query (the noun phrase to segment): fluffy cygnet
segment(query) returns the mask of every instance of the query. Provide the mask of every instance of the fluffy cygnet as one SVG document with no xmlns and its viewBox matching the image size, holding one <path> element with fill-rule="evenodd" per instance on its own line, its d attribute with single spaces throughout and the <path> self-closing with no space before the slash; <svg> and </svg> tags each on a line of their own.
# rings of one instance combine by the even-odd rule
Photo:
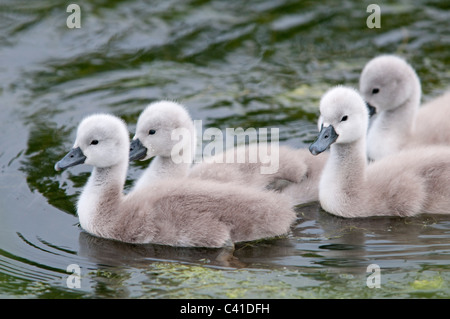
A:
<svg viewBox="0 0 450 319">
<path fill-rule="evenodd" d="M 330 146 L 330 156 L 323 171 L 319 187 L 319 199 L 323 209 L 335 215 L 346 217 L 361 217 L 386 215 L 399 216 L 413 216 L 421 213 L 450 214 L 450 148 L 442 146 L 427 147 L 407 150 L 394 154 L 368 165 L 366 157 L 366 133 L 368 125 L 368 111 L 364 101 L 357 91 L 344 87 L 336 87 L 327 92 L 322 98 L 320 104 L 320 111 L 323 123 L 322 128 L 317 139 L 310 147 L 312 154 L 319 154 Z"/>
<path fill-rule="evenodd" d="M 399 150 L 423 145 L 437 145 L 441 144 L 450 145 L 450 97 L 449 92 L 419 108 L 421 96 L 421 86 L 419 78 L 413 68 L 402 58 L 392 55 L 383 55 L 373 59 L 366 64 L 360 76 L 360 92 L 371 109 L 377 114 L 369 128 L 367 142 L 367 155 L 372 160 L 377 160 L 385 156 L 398 152 Z"/>
<path fill-rule="evenodd" d="M 231 187 L 220 183 L 181 179 L 169 179 L 156 182 L 149 186 L 123 195 L 123 189 L 127 171 L 130 145 L 126 125 L 122 120 L 114 116 L 105 114 L 97 114 L 85 118 L 79 125 L 75 142 L 71 151 L 54 166 L 57 171 L 82 163 L 94 166 L 92 173 L 78 200 L 77 210 L 81 227 L 88 232 L 97 236 L 132 243 L 152 243 L 176 246 L 186 246 L 219 247 L 232 245 L 236 242 L 267 238 L 286 234 L 297 217 L 287 200 L 281 196 L 271 193 L 244 188 L 237 185 Z"/>
<path fill-rule="evenodd" d="M 150 165 L 136 183 L 135 189 L 150 184 L 157 178 L 165 177 L 188 176 L 192 178 L 250 186 L 262 189 L 266 188 L 279 191 L 289 196 L 293 205 L 318 200 L 318 185 L 322 169 L 329 154 L 323 154 L 318 158 L 314 158 L 307 149 L 294 149 L 284 146 L 272 148 L 268 144 L 268 153 L 276 152 L 275 156 L 269 156 L 277 159 L 277 169 L 272 173 L 264 173 L 264 169 L 273 164 L 262 158 L 257 144 L 235 147 L 191 166 L 193 151 L 195 143 L 189 139 L 177 141 L 179 132 L 186 132 L 185 136 L 195 137 L 193 122 L 185 108 L 180 104 L 169 101 L 161 101 L 150 104 L 141 114 L 137 123 L 136 132 L 131 145 L 130 160 L 145 160 L 151 157 L 155 157 Z M 180 162 L 179 150 L 184 146 L 187 153 L 184 161 Z M 227 157 L 233 151 L 233 163 L 227 163 Z M 244 161 L 237 159 L 241 151 L 245 154 Z M 251 159 L 250 153 L 256 156 L 256 161 Z M 178 161 L 174 162 L 174 154 Z M 172 139 L 174 135 L 176 142 Z"/>
</svg>

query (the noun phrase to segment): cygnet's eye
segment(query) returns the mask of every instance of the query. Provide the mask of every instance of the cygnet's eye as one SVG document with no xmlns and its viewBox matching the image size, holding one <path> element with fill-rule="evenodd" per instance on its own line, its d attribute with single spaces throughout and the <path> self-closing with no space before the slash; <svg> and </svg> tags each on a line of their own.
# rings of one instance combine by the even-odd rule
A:
<svg viewBox="0 0 450 319">
<path fill-rule="evenodd" d="M 348 118 L 348 116 L 346 115 L 342 117 L 341 122 L 344 121 L 346 121 Z"/>
<path fill-rule="evenodd" d="M 93 145 L 97 145 L 99 143 L 98 140 L 92 140 L 90 144 Z"/>
<path fill-rule="evenodd" d="M 376 94 L 379 93 L 380 89 L 379 91 L 379 88 L 375 88 L 372 90 L 372 94 Z"/>
<path fill-rule="evenodd" d="M 153 129 L 150 129 L 149 131 L 149 135 L 152 135 L 156 133 L 157 132 Z"/>
</svg>

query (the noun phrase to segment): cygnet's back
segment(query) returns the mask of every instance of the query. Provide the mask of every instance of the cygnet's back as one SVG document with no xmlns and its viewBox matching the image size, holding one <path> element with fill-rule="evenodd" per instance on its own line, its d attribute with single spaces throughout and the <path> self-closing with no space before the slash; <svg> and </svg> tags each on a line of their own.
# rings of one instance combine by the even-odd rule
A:
<svg viewBox="0 0 450 319">
<path fill-rule="evenodd" d="M 442 95 L 433 99 L 426 103 L 421 107 L 419 109 L 416 116 L 415 125 L 414 136 L 411 142 L 411 146 L 430 145 L 450 145 L 450 128 L 448 119 L 450 119 L 450 91 L 447 91 Z"/>
<path fill-rule="evenodd" d="M 442 214 L 450 214 L 450 147 L 434 146 L 411 148 L 389 156 L 384 159 L 370 164 L 367 170 L 367 183 L 364 187 L 367 197 L 364 201 L 376 204 L 377 215 L 413 216 L 421 213 Z M 361 212 L 366 208 L 362 207 Z"/>
</svg>

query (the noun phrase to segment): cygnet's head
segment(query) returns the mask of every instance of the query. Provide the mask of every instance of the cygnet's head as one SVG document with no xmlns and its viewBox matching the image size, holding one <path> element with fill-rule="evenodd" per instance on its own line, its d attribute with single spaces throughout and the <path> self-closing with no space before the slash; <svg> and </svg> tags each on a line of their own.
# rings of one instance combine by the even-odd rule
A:
<svg viewBox="0 0 450 319">
<path fill-rule="evenodd" d="M 391 55 L 381 55 L 368 62 L 361 73 L 359 84 L 360 88 L 360 92 L 369 107 L 373 107 L 377 113 L 388 110 L 392 110 L 404 104 L 408 99 L 417 98 L 420 100 L 420 81 L 414 69 L 403 59 L 397 56 Z"/>
<path fill-rule="evenodd" d="M 312 154 L 316 155 L 326 150 L 332 143 L 340 144 L 344 144 L 353 142 L 365 136 L 367 130 L 369 114 L 364 101 L 357 91 L 352 88 L 339 86 L 331 89 L 322 96 L 320 103 L 320 117 L 319 121 L 322 123 L 319 135 L 315 142 L 309 148 Z"/>
<path fill-rule="evenodd" d="M 141 114 L 137 122 L 135 135 L 131 144 L 130 153 L 130 160 L 146 160 L 155 156 L 160 156 L 169 157 L 173 155 L 172 152 L 183 150 L 192 152 L 194 148 L 195 134 L 193 122 L 187 110 L 181 105 L 175 102 L 169 101 L 161 101 L 150 104 Z"/>
<path fill-rule="evenodd" d="M 129 150 L 129 137 L 127 127 L 124 121 L 117 117 L 109 114 L 94 114 L 83 119 L 78 127 L 76 139 L 72 149 L 63 159 L 56 163 L 55 168 L 57 171 L 80 164 L 85 164 L 92 165 L 99 168 L 104 168 L 114 166 L 120 163 L 128 162 Z"/>
</svg>

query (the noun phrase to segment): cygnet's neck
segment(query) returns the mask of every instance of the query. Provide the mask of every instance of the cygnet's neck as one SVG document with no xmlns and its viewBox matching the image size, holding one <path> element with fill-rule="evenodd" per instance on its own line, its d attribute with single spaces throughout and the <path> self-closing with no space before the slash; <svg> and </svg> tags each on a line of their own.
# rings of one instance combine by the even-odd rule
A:
<svg viewBox="0 0 450 319">
<path fill-rule="evenodd" d="M 125 182 L 128 163 L 124 162 L 110 167 L 102 168 L 94 167 L 92 172 L 78 202 L 78 213 L 81 227 L 90 233 L 104 237 L 109 237 L 108 234 L 109 225 L 113 226 L 115 218 L 118 218 L 116 209 L 123 197 L 123 187 Z"/>
<path fill-rule="evenodd" d="M 174 162 L 170 156 L 156 156 L 134 186 L 133 191 L 137 190 L 137 189 L 146 187 L 161 179 L 174 178 L 182 178 L 186 176 L 188 171 L 191 164 L 182 162 L 178 163 Z"/>
<path fill-rule="evenodd" d="M 367 158 L 365 152 L 365 144 L 366 146 L 365 138 L 361 138 L 351 143 L 343 144 L 335 144 L 331 146 L 329 163 L 331 159 L 331 165 L 335 166 L 334 172 L 337 174 L 337 180 L 343 184 L 347 184 L 350 187 L 358 187 L 365 178 L 365 172 L 367 165 Z"/>
<path fill-rule="evenodd" d="M 413 133 L 415 128 L 415 119 L 420 103 L 421 91 L 420 82 L 416 79 L 414 86 L 413 93 L 403 104 L 392 110 L 384 111 L 377 115 L 368 132 L 368 154 L 369 158 L 376 160 L 387 155 L 394 153 L 401 149 L 406 144 L 407 144 Z"/>
<path fill-rule="evenodd" d="M 383 123 L 382 127 L 390 127 L 391 132 L 396 131 L 398 136 L 410 136 L 414 129 L 414 122 L 415 116 L 419 107 L 420 99 L 420 93 L 418 94 L 414 94 L 401 105 L 393 110 L 389 110 L 382 112 L 377 120 Z"/>
<path fill-rule="evenodd" d="M 367 161 L 365 151 L 365 137 L 354 142 L 345 144 L 333 144 L 330 150 L 330 154 L 321 176 L 319 191 L 319 197 L 322 205 L 325 210 L 332 211 L 337 215 L 341 215 L 345 213 L 347 205 L 359 197 L 360 188 L 364 184 L 366 177 L 366 173 Z"/>
</svg>

